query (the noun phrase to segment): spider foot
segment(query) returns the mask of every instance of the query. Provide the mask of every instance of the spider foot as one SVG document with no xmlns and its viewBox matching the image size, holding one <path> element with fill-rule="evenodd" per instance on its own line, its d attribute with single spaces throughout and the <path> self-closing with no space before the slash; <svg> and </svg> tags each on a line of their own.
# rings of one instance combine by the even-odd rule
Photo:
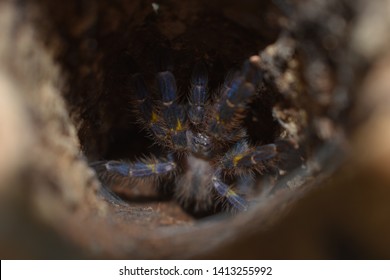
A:
<svg viewBox="0 0 390 280">
<path fill-rule="evenodd" d="M 233 207 L 239 211 L 245 211 L 247 210 L 249 205 L 247 200 L 234 191 L 232 187 L 229 186 L 222 181 L 220 177 L 220 173 L 218 170 L 215 175 L 212 178 L 212 182 L 215 189 L 219 195 L 227 200 Z"/>
<path fill-rule="evenodd" d="M 228 152 L 225 155 L 222 159 L 221 164 L 225 171 L 229 173 L 241 174 L 252 170 L 256 170 L 257 172 L 262 173 L 266 168 L 266 166 L 272 166 L 272 163 L 278 155 L 277 148 L 275 144 L 271 144 L 254 147 L 250 147 L 246 141 L 240 141 Z"/>
</svg>

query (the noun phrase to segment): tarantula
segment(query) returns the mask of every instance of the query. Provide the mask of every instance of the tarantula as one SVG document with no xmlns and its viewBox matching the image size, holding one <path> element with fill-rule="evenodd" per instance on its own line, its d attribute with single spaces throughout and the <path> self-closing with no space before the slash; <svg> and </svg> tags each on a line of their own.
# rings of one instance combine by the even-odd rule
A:
<svg viewBox="0 0 390 280">
<path fill-rule="evenodd" d="M 160 178 L 168 176 L 174 176 L 174 195 L 183 207 L 190 207 L 195 211 L 205 211 L 218 204 L 221 200 L 239 211 L 245 211 L 248 207 L 248 203 L 243 194 L 247 181 L 241 179 L 253 176 L 254 171 L 261 173 L 268 167 L 274 165 L 278 154 L 276 144 L 257 146 L 252 146 L 248 143 L 246 130 L 242 124 L 248 104 L 257 92 L 257 86 L 261 78 L 261 74 L 258 64 L 259 56 L 254 56 L 245 62 L 241 70 L 228 76 L 215 98 L 209 97 L 207 87 L 208 77 L 205 65 L 201 63 L 196 65 L 192 75 L 189 100 L 187 105 L 179 103 L 175 78 L 171 71 L 163 71 L 158 73 L 156 78 L 161 100 L 153 100 L 152 96 L 142 75 L 137 73 L 132 77 L 135 95 L 134 101 L 136 114 L 141 125 L 150 133 L 151 137 L 167 151 L 164 157 L 151 156 L 135 162 L 108 161 L 102 163 L 106 172 L 137 179 Z"/>
</svg>

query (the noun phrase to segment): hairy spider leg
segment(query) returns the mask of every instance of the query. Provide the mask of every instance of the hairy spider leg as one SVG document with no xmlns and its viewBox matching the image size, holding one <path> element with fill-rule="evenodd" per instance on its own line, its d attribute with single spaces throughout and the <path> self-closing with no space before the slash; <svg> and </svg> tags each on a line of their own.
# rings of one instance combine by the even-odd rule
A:
<svg viewBox="0 0 390 280">
<path fill-rule="evenodd" d="M 215 173 L 212 178 L 212 183 L 214 187 L 214 188 L 220 196 L 226 198 L 229 203 L 235 208 L 240 211 L 246 211 L 248 207 L 248 202 L 244 198 L 234 191 L 232 187 L 224 183 L 221 178 L 221 169 L 218 169 Z"/>
<path fill-rule="evenodd" d="M 241 77 L 240 76 L 240 71 L 238 70 L 230 70 L 226 76 L 224 82 L 222 86 L 219 90 L 219 99 L 226 96 L 230 91 L 232 87 L 237 87 L 237 83 L 241 82 L 241 80 L 237 78 Z"/>
<path fill-rule="evenodd" d="M 135 178 L 149 178 L 158 177 L 170 174 L 176 170 L 176 164 L 171 155 L 166 159 L 159 159 L 152 157 L 143 159 L 137 162 L 130 163 L 126 162 L 116 161 L 109 161 L 104 164 L 105 169 L 109 172 L 113 172 L 119 174 L 123 176 L 127 176 Z"/>
<path fill-rule="evenodd" d="M 186 132 L 188 126 L 187 121 L 187 117 L 185 109 L 183 105 L 177 103 L 177 90 L 176 83 L 175 79 L 173 75 L 170 71 L 165 71 L 157 73 L 157 79 L 158 85 L 161 95 L 161 106 L 162 116 L 168 129 L 168 135 L 170 136 L 173 146 L 178 150 L 182 150 L 186 149 L 187 145 L 187 141 Z"/>
<path fill-rule="evenodd" d="M 143 76 L 140 74 L 136 74 L 132 76 L 132 81 L 135 91 L 135 104 L 136 102 L 135 110 L 139 121 L 143 126 L 147 128 L 151 131 L 152 135 L 156 137 L 160 142 L 166 142 L 166 129 L 159 114 L 158 109 L 153 104 L 150 92 L 148 89 Z"/>
<path fill-rule="evenodd" d="M 257 62 L 257 57 L 253 57 L 244 63 L 242 70 L 234 75 L 226 81 L 224 86 L 223 86 L 221 95 L 217 102 L 213 108 L 211 116 L 209 120 L 207 130 L 215 139 L 219 139 L 221 142 L 226 141 L 235 141 L 243 137 L 244 134 L 239 127 L 244 116 L 243 113 L 251 99 L 255 94 L 257 85 L 261 77 Z"/>
<path fill-rule="evenodd" d="M 202 124 L 205 113 L 205 105 L 208 97 L 207 90 L 208 77 L 205 65 L 202 63 L 198 63 L 194 68 L 191 79 L 191 85 L 189 103 L 190 106 L 188 110 L 188 117 L 192 124 L 197 125 Z"/>
<path fill-rule="evenodd" d="M 277 156 L 276 145 L 271 144 L 255 147 L 250 147 L 247 142 L 243 140 L 237 143 L 221 160 L 220 166 L 212 178 L 213 185 L 218 194 L 226 198 L 229 203 L 238 210 L 243 211 L 247 210 L 248 202 L 234 190 L 233 186 L 229 186 L 222 181 L 221 176 L 222 173 L 228 174 L 229 173 L 237 175 L 246 174 L 255 170 L 261 173 L 265 168 L 265 162 L 272 160 Z M 240 181 L 239 189 L 244 190 L 243 181 Z"/>
<path fill-rule="evenodd" d="M 277 155 L 277 148 L 275 144 L 271 144 L 254 147 L 250 147 L 245 140 L 243 140 L 235 144 L 233 148 L 225 154 L 221 161 L 221 166 L 225 172 L 229 173 L 233 173 L 239 175 L 247 173 L 253 170 L 255 170 L 261 174 L 270 162 L 274 161 Z"/>
</svg>

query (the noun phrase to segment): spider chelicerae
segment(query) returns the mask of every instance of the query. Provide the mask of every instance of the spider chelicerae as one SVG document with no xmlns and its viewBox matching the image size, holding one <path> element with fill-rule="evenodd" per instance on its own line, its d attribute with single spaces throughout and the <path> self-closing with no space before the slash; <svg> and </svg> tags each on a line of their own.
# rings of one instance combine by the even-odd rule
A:
<svg viewBox="0 0 390 280">
<path fill-rule="evenodd" d="M 242 124 L 248 105 L 257 92 L 257 87 L 261 78 L 261 72 L 258 66 L 259 56 L 254 56 L 245 62 L 241 70 L 229 75 L 214 97 L 210 97 L 207 89 L 208 77 L 206 68 L 203 63 L 199 63 L 195 66 L 192 76 L 188 104 L 181 104 L 178 100 L 177 88 L 175 78 L 171 71 L 163 71 L 158 73 L 156 79 L 160 96 L 159 100 L 153 100 L 152 95 L 142 75 L 136 73 L 132 78 L 134 89 L 134 106 L 139 123 L 147 130 L 154 141 L 164 147 L 165 154 L 159 157 L 150 156 L 134 162 L 111 161 L 103 162 L 102 165 L 106 173 L 133 178 L 137 180 L 158 179 L 169 177 L 174 179 L 173 193 L 179 203 L 186 208 L 190 208 L 194 211 L 208 211 L 221 203 L 239 211 L 246 211 L 249 205 L 244 193 L 248 188 L 248 178 L 252 178 L 255 173 L 262 173 L 269 167 L 274 166 L 278 155 L 276 144 L 271 144 L 256 146 L 249 144 L 246 130 Z"/>
</svg>

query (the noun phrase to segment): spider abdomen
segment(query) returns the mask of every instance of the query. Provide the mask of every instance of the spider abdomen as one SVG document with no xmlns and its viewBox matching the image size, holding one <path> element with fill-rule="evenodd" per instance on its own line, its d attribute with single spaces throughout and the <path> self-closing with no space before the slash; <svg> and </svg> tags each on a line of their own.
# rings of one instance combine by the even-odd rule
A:
<svg viewBox="0 0 390 280">
<path fill-rule="evenodd" d="M 186 207 L 190 207 L 197 211 L 200 210 L 208 210 L 212 204 L 215 198 L 213 193 L 212 178 L 214 172 L 214 168 L 209 161 L 190 154 L 189 156 L 183 159 L 181 175 L 177 178 L 175 193 L 180 203 Z"/>
</svg>

